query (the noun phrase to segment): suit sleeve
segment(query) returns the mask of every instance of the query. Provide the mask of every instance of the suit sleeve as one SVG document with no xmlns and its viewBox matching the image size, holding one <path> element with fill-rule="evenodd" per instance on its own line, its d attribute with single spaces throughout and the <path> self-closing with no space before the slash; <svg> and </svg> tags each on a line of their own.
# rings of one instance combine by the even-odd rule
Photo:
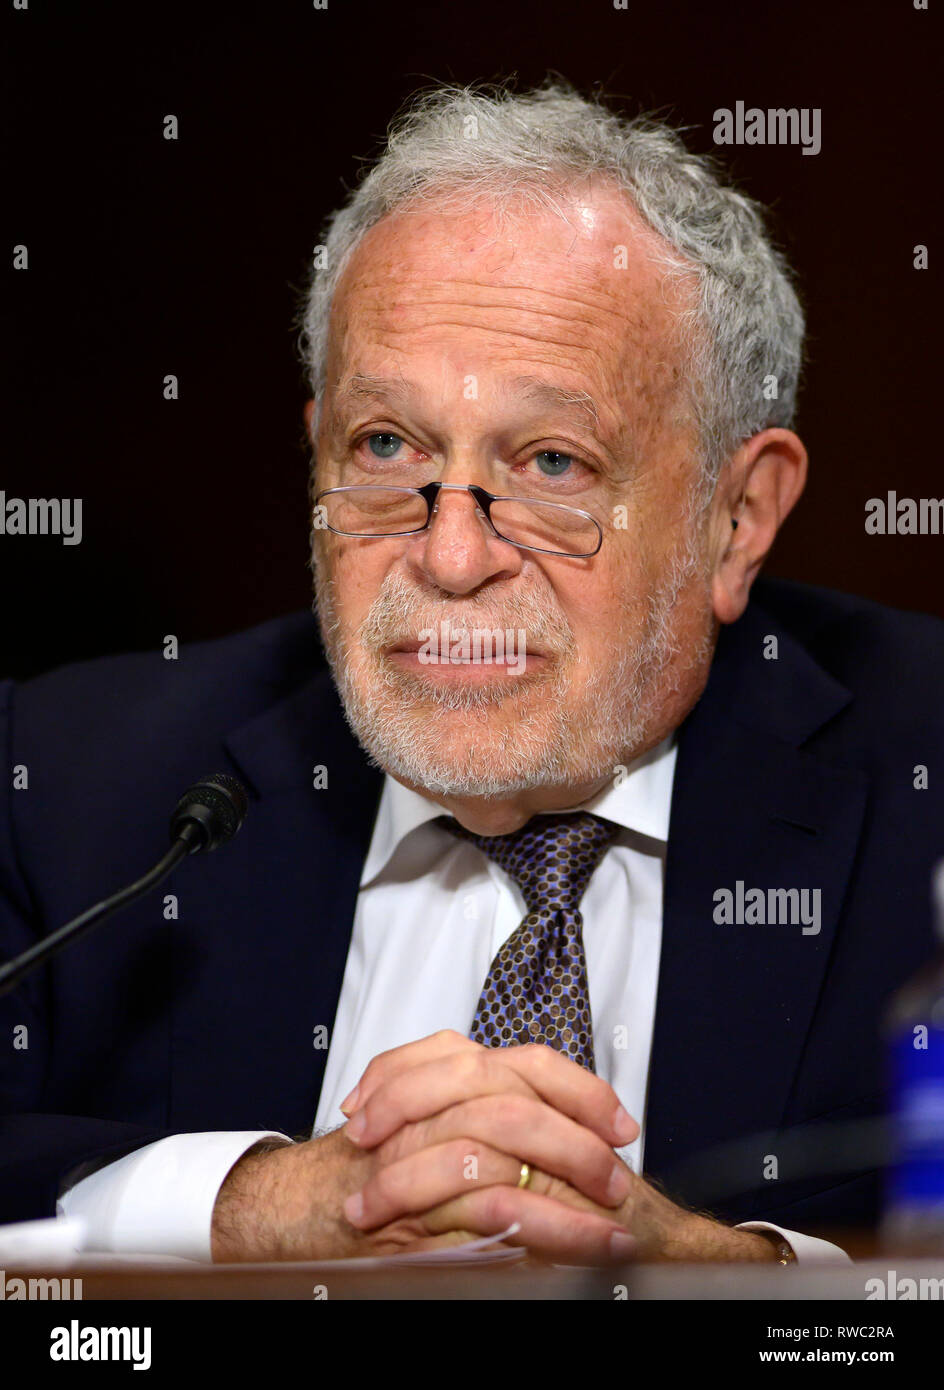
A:
<svg viewBox="0 0 944 1390">
<path fill-rule="evenodd" d="M 66 1174 L 84 1164 L 110 1161 L 172 1133 L 128 1123 L 82 1115 L 47 1113 L 44 1104 L 44 1083 L 51 1025 L 48 1014 L 45 972 L 41 966 L 23 979 L 14 990 L 0 997 L 0 1223 L 55 1216 L 60 1186 Z M 29 886 L 20 870 L 17 858 L 15 824 L 16 797 L 29 796 L 29 789 L 15 789 L 17 776 L 12 743 L 11 714 L 12 681 L 0 681 L 0 924 L 0 959 L 6 961 L 31 945 L 51 928 L 41 924 Z"/>
</svg>

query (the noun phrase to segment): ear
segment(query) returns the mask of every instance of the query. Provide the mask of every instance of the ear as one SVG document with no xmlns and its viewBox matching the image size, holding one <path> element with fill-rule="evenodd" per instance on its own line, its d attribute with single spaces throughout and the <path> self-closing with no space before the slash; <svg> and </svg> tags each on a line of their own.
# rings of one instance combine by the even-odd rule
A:
<svg viewBox="0 0 944 1390">
<path fill-rule="evenodd" d="M 748 602 L 750 589 L 774 541 L 780 527 L 804 490 L 809 460 L 804 445 L 797 435 L 787 429 L 773 428 L 762 431 L 744 443 L 725 466 L 715 493 L 710 524 L 716 558 L 712 580 L 713 610 L 720 623 L 732 623 L 740 617 Z"/>
</svg>

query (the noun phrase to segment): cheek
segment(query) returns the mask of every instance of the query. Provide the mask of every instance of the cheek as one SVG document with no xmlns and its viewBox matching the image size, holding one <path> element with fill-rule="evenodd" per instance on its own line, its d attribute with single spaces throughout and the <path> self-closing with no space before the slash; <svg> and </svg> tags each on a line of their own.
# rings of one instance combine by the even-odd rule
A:
<svg viewBox="0 0 944 1390">
<path fill-rule="evenodd" d="M 645 601 L 651 582 L 647 569 L 624 539 L 619 548 L 610 536 L 611 548 L 606 564 L 596 566 L 593 571 L 581 576 L 575 575 L 571 583 L 557 586 L 558 600 L 572 626 L 580 654 L 592 663 L 594 656 L 612 650 L 613 643 L 624 637 L 631 639 L 637 624 L 637 616 L 645 613 Z"/>
<path fill-rule="evenodd" d="M 359 542 L 338 537 L 328 553 L 326 573 L 335 582 L 335 607 L 343 628 L 349 633 L 356 632 L 363 622 L 380 591 L 391 564 L 388 545 L 366 546 Z"/>
<path fill-rule="evenodd" d="M 614 531 L 605 540 L 605 562 L 594 576 L 592 591 L 587 597 L 587 606 L 591 614 L 602 615 L 623 614 L 637 606 L 645 597 L 652 583 L 656 565 L 650 538 L 635 531 Z"/>
</svg>

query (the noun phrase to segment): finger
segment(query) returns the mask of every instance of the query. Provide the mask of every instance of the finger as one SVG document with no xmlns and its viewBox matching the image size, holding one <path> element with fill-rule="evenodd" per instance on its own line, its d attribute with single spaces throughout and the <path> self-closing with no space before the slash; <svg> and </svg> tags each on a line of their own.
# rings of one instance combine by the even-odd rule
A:
<svg viewBox="0 0 944 1390">
<path fill-rule="evenodd" d="M 472 1138 L 510 1156 L 517 1166 L 516 1179 L 524 1161 L 563 1181 L 603 1207 L 618 1207 L 629 1195 L 636 1177 L 614 1153 L 611 1146 L 594 1133 L 535 1097 L 508 1094 L 476 1098 L 446 1110 L 427 1124 L 429 1143 L 457 1138 Z"/>
<path fill-rule="evenodd" d="M 461 1101 L 478 1096 L 495 1095 L 511 1091 L 533 1097 L 537 1095 L 525 1079 L 506 1065 L 500 1055 L 508 1049 L 493 1049 L 472 1043 L 471 1051 L 456 1051 L 413 1065 L 378 1085 L 367 1098 L 361 1092 L 357 1110 L 344 1130 L 345 1135 L 363 1148 L 370 1148 L 383 1141 L 404 1125 L 431 1117 Z"/>
<path fill-rule="evenodd" d="M 634 1141 L 640 1133 L 639 1125 L 624 1109 L 614 1089 L 602 1078 L 547 1044 L 528 1044 L 500 1049 L 506 1065 L 515 1070 L 547 1103 L 595 1133 L 612 1145 L 623 1145 Z"/>
<path fill-rule="evenodd" d="M 472 1138 L 467 1129 L 462 1135 L 431 1146 L 381 1167 L 361 1189 L 347 1198 L 343 1210 L 351 1224 L 362 1230 L 374 1229 L 401 1217 L 418 1215 L 475 1187 L 498 1185 L 518 1186 L 524 1159 L 532 1168 L 530 1190 L 547 1196 L 553 1183 L 553 1168 L 540 1156 L 541 1144 L 529 1148 L 526 1138 L 520 1139 L 522 1156 L 507 1152 L 502 1145 L 483 1141 L 480 1135 Z M 604 1176 L 591 1183 L 578 1172 L 562 1172 L 558 1174 L 574 1188 L 573 1201 L 579 1206 L 582 1192 L 588 1204 L 614 1208 L 623 1198 L 613 1196 L 616 1189 L 608 1190 L 608 1174 L 619 1179 L 619 1190 L 625 1197 L 631 1188 L 634 1176 L 604 1147 Z M 602 1143 L 583 1131 L 595 1143 Z"/>
<path fill-rule="evenodd" d="M 482 1047 L 462 1034 L 450 1029 L 444 1029 L 426 1037 L 376 1055 L 368 1065 L 354 1089 L 341 1104 L 342 1113 L 351 1114 L 355 1108 L 360 1108 L 380 1084 L 407 1068 L 455 1051 L 467 1051 Z"/>
<path fill-rule="evenodd" d="M 447 1109 L 417 1128 L 417 1151 L 451 1141 L 478 1142 L 511 1157 L 516 1178 L 524 1161 L 564 1180 L 601 1206 L 616 1207 L 628 1197 L 635 1177 L 605 1141 L 536 1097 L 506 1093 L 476 1098 Z M 416 1151 L 401 1154 L 399 1133 L 393 1141 L 396 1162 L 409 1162 L 417 1157 Z M 380 1172 L 394 1164 L 385 1163 Z M 409 1143 L 408 1132 L 402 1132 Z"/>
<path fill-rule="evenodd" d="M 344 1131 L 352 1141 L 369 1146 L 388 1136 L 398 1125 L 433 1113 L 436 1107 L 423 1099 L 427 1092 L 446 1098 L 439 1107 L 461 1097 L 495 1092 L 503 1072 L 510 1085 L 510 1072 L 518 1081 L 511 1089 L 521 1092 L 521 1081 L 551 1106 L 597 1134 L 611 1146 L 625 1145 L 639 1136 L 639 1125 L 623 1108 L 613 1088 L 601 1078 L 546 1044 L 489 1048 L 473 1043 L 470 1050 L 449 1048 L 444 1043 L 427 1057 L 417 1054 L 413 1064 L 404 1071 L 393 1072 L 358 1095 L 357 1112 L 366 1111 L 366 1121 Z M 410 1071 L 422 1071 L 420 1076 L 410 1079 Z M 390 1087 L 392 1098 L 379 1094 Z"/>
<path fill-rule="evenodd" d="M 506 1243 L 525 1246 L 530 1250 L 563 1263 L 606 1264 L 631 1258 L 638 1245 L 627 1230 L 593 1213 L 568 1206 L 552 1198 L 514 1187 L 491 1186 L 478 1189 L 435 1208 L 422 1218 L 424 1228 L 433 1234 L 458 1227 L 485 1235 L 499 1234 L 516 1223 L 520 1229 L 504 1238 Z"/>
<path fill-rule="evenodd" d="M 471 1142 L 467 1136 L 429 1147 L 383 1167 L 358 1191 L 344 1201 L 343 1210 L 348 1222 L 361 1230 L 371 1230 L 406 1215 L 422 1214 L 467 1191 L 473 1186 L 515 1185 L 520 1177 L 521 1164 L 517 1159 L 486 1144 Z"/>
</svg>

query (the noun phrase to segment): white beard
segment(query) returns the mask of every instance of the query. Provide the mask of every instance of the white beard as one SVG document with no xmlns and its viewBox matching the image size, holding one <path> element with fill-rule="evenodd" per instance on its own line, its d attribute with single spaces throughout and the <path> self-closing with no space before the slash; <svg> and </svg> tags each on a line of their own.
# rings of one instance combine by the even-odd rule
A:
<svg viewBox="0 0 944 1390">
<path fill-rule="evenodd" d="M 341 635 L 333 582 L 324 575 L 324 560 L 314 551 L 315 605 L 328 658 L 348 723 L 374 766 L 438 796 L 498 798 L 534 788 L 586 784 L 612 774 L 653 743 L 660 712 L 684 675 L 709 660 L 715 639 L 706 579 L 700 639 L 683 659 L 676 631 L 675 606 L 686 583 L 704 567 L 701 550 L 692 533 L 671 560 L 668 575 L 649 597 L 641 635 L 630 650 L 616 631 L 582 688 L 577 703 L 570 694 L 573 675 L 583 662 L 566 616 L 532 591 L 511 590 L 498 600 L 502 613 L 487 612 L 481 599 L 431 598 L 396 574 L 385 582 L 354 643 Z M 437 627 L 443 618 L 458 630 L 466 623 L 489 628 L 524 629 L 532 646 L 552 656 L 550 671 L 479 683 L 426 680 L 383 659 L 382 650 L 406 634 Z M 490 711 L 506 704 L 517 710 L 515 719 L 490 720 Z M 493 611 L 495 597 L 484 600 Z"/>
</svg>

